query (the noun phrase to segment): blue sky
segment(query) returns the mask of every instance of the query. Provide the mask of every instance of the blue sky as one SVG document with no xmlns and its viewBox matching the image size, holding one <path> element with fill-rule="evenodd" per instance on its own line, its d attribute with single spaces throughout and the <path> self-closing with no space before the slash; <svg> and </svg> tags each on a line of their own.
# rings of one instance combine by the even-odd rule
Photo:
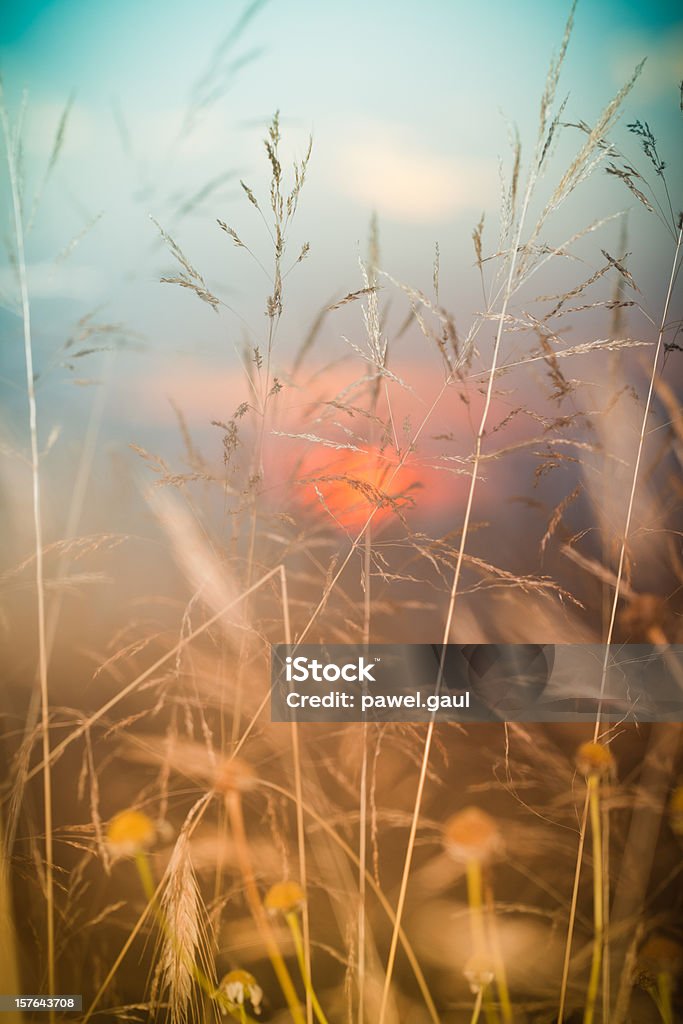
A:
<svg viewBox="0 0 683 1024">
<path fill-rule="evenodd" d="M 311 258 L 293 278 L 287 329 L 295 339 L 323 303 L 359 286 L 358 257 L 364 252 L 371 212 L 379 213 L 383 266 L 397 278 L 428 289 L 436 240 L 442 252 L 444 300 L 466 321 L 480 299 L 472 268 L 471 230 L 484 209 L 494 226 L 499 196 L 499 164 L 509 165 L 509 125 L 517 124 L 527 153 L 534 142 L 538 103 L 550 55 L 558 49 L 567 12 L 566 4 L 541 2 L 436 3 L 274 0 L 258 9 L 225 61 L 246 59 L 223 94 L 195 120 L 190 133 L 178 140 L 192 89 L 207 70 L 217 46 L 246 10 L 242 3 L 200 0 L 189 7 L 186 2 L 57 0 L 6 6 L 0 19 L 0 64 L 10 104 L 15 110 L 22 87 L 29 91 L 26 139 L 27 192 L 37 187 L 64 103 L 74 97 L 62 160 L 50 183 L 28 248 L 38 347 L 47 353 L 66 336 L 82 313 L 97 308 L 106 319 L 127 323 L 150 347 L 229 360 L 224 327 L 183 294 L 158 285 L 159 273 L 169 266 L 149 214 L 175 235 L 212 284 L 220 285 L 250 324 L 260 325 L 264 286 L 258 269 L 229 247 L 214 223 L 217 216 L 233 224 L 266 259 L 268 241 L 236 182 L 240 176 L 262 192 L 268 185 L 261 140 L 269 116 L 281 108 L 286 161 L 303 153 L 309 132 L 314 135 L 314 153 L 294 242 L 311 241 Z M 677 84 L 682 76 L 683 27 L 676 4 L 626 4 L 586 0 L 580 5 L 559 93 L 568 95 L 566 119 L 593 120 L 643 56 L 649 57 L 640 82 L 627 101 L 624 120 L 648 119 L 661 137 L 666 161 L 680 167 L 681 144 Z M 619 184 L 600 174 L 559 219 L 558 236 L 575 222 L 635 205 Z M 655 281 L 668 257 L 653 220 L 634 208 L 628 223 L 638 242 L 634 268 Z M 218 183 L 209 200 L 186 217 L 178 212 L 210 180 Z M 623 124 L 617 128 L 618 141 L 637 151 Z M 85 232 L 68 257 L 55 264 L 55 257 Z M 617 244 L 618 226 L 607 228 L 607 247 Z M 3 295 L 11 285 L 11 270 L 0 272 Z M 568 139 L 557 158 L 567 156 L 575 142 Z"/>
</svg>

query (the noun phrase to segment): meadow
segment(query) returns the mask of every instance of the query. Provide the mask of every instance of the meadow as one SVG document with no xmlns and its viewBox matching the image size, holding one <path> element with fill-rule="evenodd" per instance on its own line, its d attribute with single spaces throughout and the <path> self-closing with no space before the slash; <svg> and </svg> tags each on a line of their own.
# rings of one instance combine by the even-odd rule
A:
<svg viewBox="0 0 683 1024">
<path fill-rule="evenodd" d="M 6 341 L 23 360 L 11 401 L 24 420 L 2 419 L 4 529 L 0 597 L 3 672 L 0 829 L 0 990 L 10 993 L 83 994 L 82 1012 L 40 1011 L 37 1020 L 206 1022 L 230 1019 L 305 1024 L 642 1024 L 682 1020 L 683 768 L 679 723 L 503 724 L 276 724 L 268 719 L 270 643 L 604 643 L 603 684 L 609 644 L 681 644 L 682 499 L 680 145 L 639 117 L 639 64 L 591 124 L 569 112 L 562 75 L 573 29 L 573 7 L 539 97 L 535 138 L 510 133 L 498 194 L 471 231 L 471 260 L 462 270 L 474 316 L 454 310 L 440 242 L 419 287 L 395 277 L 380 218 L 371 215 L 352 288 L 331 281 L 328 305 L 301 310 L 317 241 L 298 227 L 316 165 L 316 139 L 292 152 L 284 111 L 263 127 L 263 182 L 241 181 L 240 224 L 229 222 L 209 187 L 201 199 L 232 268 L 208 267 L 201 245 L 184 243 L 184 228 L 143 211 L 160 272 L 144 286 L 192 309 L 198 338 L 214 317 L 239 369 L 223 386 L 219 367 L 188 385 L 206 416 L 197 434 L 178 394 L 137 390 L 134 379 L 115 392 L 126 455 L 106 456 L 105 374 L 118 347 L 136 343 L 136 324 L 110 323 L 88 308 L 57 353 L 36 355 L 28 253 L 39 235 L 43 203 L 69 131 L 69 103 L 58 120 L 47 167 L 27 167 L 21 140 L 31 104 L 1 99 L 7 250 L 13 285 Z M 48 375 L 88 384 L 91 403 L 80 437 L 67 443 L 46 431 L 41 394 Z M 664 276 L 640 282 L 631 271 L 639 216 L 655 222 Z M 171 402 L 175 440 L 156 449 L 126 419 L 159 401 Z M 583 193 L 604 178 L 631 213 L 584 219 Z M 258 320 L 245 315 L 232 288 L 236 272 L 262 283 Z M 208 78 L 194 100 L 198 112 L 216 84 Z M 226 401 L 216 415 L 211 375 Z M 671 106 L 683 103 L 673 80 Z"/>
</svg>

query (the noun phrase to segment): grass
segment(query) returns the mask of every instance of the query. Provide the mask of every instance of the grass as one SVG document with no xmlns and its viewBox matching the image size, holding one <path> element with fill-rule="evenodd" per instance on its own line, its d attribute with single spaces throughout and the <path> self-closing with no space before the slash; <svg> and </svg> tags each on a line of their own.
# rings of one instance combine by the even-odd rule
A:
<svg viewBox="0 0 683 1024">
<path fill-rule="evenodd" d="M 681 560 L 676 550 L 682 434 L 674 374 L 681 230 L 657 138 L 641 119 L 626 125 L 626 139 L 642 156 L 624 156 L 613 141 L 624 107 L 636 104 L 639 67 L 591 125 L 568 122 L 558 90 L 575 14 L 573 6 L 540 99 L 537 137 L 527 162 L 515 137 L 496 238 L 483 217 L 472 234 L 483 307 L 464 332 L 447 306 L 443 243 L 436 246 L 429 294 L 386 272 L 376 217 L 355 291 L 346 284 L 315 318 L 309 335 L 293 346 L 288 320 L 292 281 L 316 250 L 296 232 L 315 158 L 311 143 L 289 169 L 279 114 L 266 129 L 267 192 L 240 182 L 249 232 L 216 217 L 214 228 L 242 269 L 266 277 L 263 327 L 240 344 L 245 400 L 214 422 L 215 452 L 205 457 L 177 406 L 187 465 L 179 468 L 138 446 L 146 513 L 155 518 L 148 546 L 175 567 L 172 586 L 138 575 L 134 602 L 117 590 L 112 637 L 86 657 L 76 645 L 67 666 L 82 688 L 96 682 L 76 708 L 50 658 L 83 634 L 63 606 L 71 558 L 105 559 L 117 527 L 77 539 L 73 507 L 66 539 L 49 536 L 41 512 L 42 462 L 25 233 L 40 212 L 38 199 L 25 216 L 21 121 L 2 111 L 26 377 L 32 534 L 29 554 L 1 575 L 12 622 L 11 588 L 28 577 L 32 634 L 37 636 L 36 694 L 4 732 L 13 770 L 4 791 L 0 900 L 8 907 L 2 940 L 10 983 L 40 991 L 84 991 L 83 1024 L 100 1016 L 186 1023 L 231 1017 L 311 1024 L 422 1024 L 664 1021 L 680 1015 L 680 785 L 680 725 L 638 731 L 602 720 L 581 727 L 424 725 L 274 726 L 268 722 L 267 643 L 375 642 L 426 636 L 443 644 L 436 687 L 442 684 L 448 642 L 648 642 L 662 647 L 679 639 Z M 658 219 L 673 251 L 662 295 L 649 302 L 632 275 L 623 232 L 617 256 L 608 251 L 610 218 L 584 224 L 558 244 L 556 218 L 600 170 L 647 215 Z M 219 279 L 184 249 L 182 216 L 169 225 L 152 218 L 172 269 L 159 276 L 232 332 L 245 326 Z M 509 499 L 508 465 L 520 476 L 529 537 L 508 554 L 498 540 L 512 502 L 490 503 L 490 486 Z M 228 68 L 225 62 L 259 5 L 253 5 L 222 44 L 207 77 L 198 80 L 185 118 L 190 127 Z M 439 477 L 455 481 L 447 514 L 435 525 L 426 491 Z M 651 551 L 672 563 L 670 594 L 639 567 Z M 406 349 L 426 365 L 433 386 L 424 404 L 413 403 L 416 390 Z M 322 334 L 343 332 L 343 368 L 326 366 Z M 36 195 L 41 200 L 64 141 L 69 104 Z M 81 504 L 96 444 L 88 432 L 75 503 Z M 596 676 L 603 701 L 609 669 L 607 646 Z M 653 441 L 666 430 L 673 452 L 655 451 Z M 277 470 L 293 451 L 285 491 Z M 305 412 L 288 421 L 287 394 Z M 613 450 L 600 439 L 621 434 Z"/>
</svg>

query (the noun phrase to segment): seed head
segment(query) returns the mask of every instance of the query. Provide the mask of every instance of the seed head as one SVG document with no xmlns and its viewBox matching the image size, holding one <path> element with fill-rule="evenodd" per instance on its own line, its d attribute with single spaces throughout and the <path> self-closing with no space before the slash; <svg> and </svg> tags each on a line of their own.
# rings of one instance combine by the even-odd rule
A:
<svg viewBox="0 0 683 1024">
<path fill-rule="evenodd" d="M 463 969 L 463 972 L 469 984 L 473 994 L 477 994 L 493 982 L 495 972 L 491 958 L 485 953 L 474 953 L 467 961 Z"/>
<path fill-rule="evenodd" d="M 614 758 L 610 750 L 606 745 L 591 741 L 587 741 L 579 746 L 576 756 L 576 764 L 579 771 L 586 776 L 596 775 L 601 776 L 612 775 L 615 765 Z"/>
<path fill-rule="evenodd" d="M 305 901 L 305 895 L 299 884 L 293 881 L 285 881 L 273 885 L 266 894 L 264 902 L 266 909 L 273 914 L 281 913 L 285 914 L 296 911 L 301 908 Z"/>
<path fill-rule="evenodd" d="M 502 838 L 496 822 L 490 815 L 476 807 L 468 807 L 449 818 L 444 827 L 444 843 L 449 854 L 455 859 L 461 862 L 476 861 L 484 862 L 492 858 L 502 850 Z"/>
<path fill-rule="evenodd" d="M 113 853 L 119 856 L 132 856 L 151 846 L 155 839 L 156 833 L 155 825 L 149 817 L 142 812 L 134 810 L 127 810 L 119 813 L 110 821 L 107 830 L 107 842 Z"/>
<path fill-rule="evenodd" d="M 242 1007 L 249 1002 L 254 1013 L 260 1015 L 263 992 L 252 974 L 242 969 L 237 969 L 231 971 L 223 977 L 218 987 L 219 991 L 224 997 L 230 1010 Z"/>
</svg>

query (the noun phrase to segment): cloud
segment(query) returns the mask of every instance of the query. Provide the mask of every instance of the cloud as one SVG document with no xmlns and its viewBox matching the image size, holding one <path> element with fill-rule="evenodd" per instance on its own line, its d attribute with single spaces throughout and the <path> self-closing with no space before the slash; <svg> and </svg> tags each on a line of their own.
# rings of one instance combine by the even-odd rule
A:
<svg viewBox="0 0 683 1024">
<path fill-rule="evenodd" d="M 418 142 L 413 131 L 404 125 L 367 124 L 355 131 L 352 137 L 339 136 L 334 175 L 337 188 L 358 203 L 376 210 L 382 217 L 405 223 L 429 224 L 448 219 L 463 209 L 479 209 L 497 194 L 497 167 L 492 161 L 440 154 Z"/>
</svg>

